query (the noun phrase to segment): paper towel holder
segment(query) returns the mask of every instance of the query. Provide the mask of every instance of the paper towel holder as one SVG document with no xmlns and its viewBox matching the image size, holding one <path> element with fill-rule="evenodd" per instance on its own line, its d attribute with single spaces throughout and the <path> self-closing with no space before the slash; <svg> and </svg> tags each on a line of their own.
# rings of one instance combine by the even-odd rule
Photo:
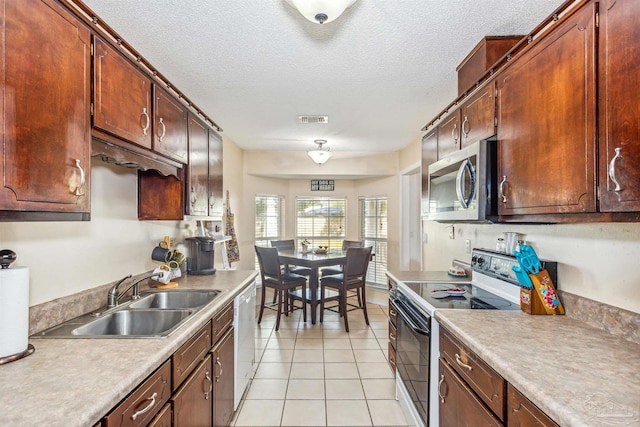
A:
<svg viewBox="0 0 640 427">
<path fill-rule="evenodd" d="M 6 364 L 23 358 L 35 352 L 35 348 L 32 344 L 28 344 L 27 348 L 25 351 L 15 354 L 3 357 L 0 357 L 0 365 Z M 0 269 L 8 269 L 10 264 L 16 260 L 16 253 L 8 249 L 4 249 L 0 251 Z"/>
</svg>

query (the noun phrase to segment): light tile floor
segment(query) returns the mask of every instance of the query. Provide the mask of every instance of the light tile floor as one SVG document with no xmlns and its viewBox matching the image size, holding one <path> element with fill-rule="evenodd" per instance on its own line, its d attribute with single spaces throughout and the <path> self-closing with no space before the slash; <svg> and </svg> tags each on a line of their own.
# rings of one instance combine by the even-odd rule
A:
<svg viewBox="0 0 640 427">
<path fill-rule="evenodd" d="M 310 319 L 304 323 L 300 310 L 282 318 L 279 331 L 274 331 L 276 317 L 274 312 L 266 310 L 261 324 L 256 326 L 256 373 L 231 425 L 256 427 L 277 426 L 387 426 L 405 427 L 407 423 L 395 398 L 395 379 L 387 363 L 388 321 L 387 307 L 368 303 L 370 326 L 366 326 L 361 309 L 349 313 L 350 334 L 344 331 L 344 325 L 337 314 L 326 311 L 323 324 L 311 325 Z"/>
</svg>

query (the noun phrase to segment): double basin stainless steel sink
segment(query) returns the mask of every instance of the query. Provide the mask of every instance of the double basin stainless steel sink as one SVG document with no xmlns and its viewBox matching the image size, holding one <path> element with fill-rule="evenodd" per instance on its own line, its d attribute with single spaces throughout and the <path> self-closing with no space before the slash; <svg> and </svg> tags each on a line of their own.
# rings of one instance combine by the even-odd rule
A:
<svg viewBox="0 0 640 427">
<path fill-rule="evenodd" d="M 189 290 L 165 290 L 161 291 L 153 290 L 142 292 L 139 299 L 129 301 L 101 313 L 88 314 L 75 318 L 34 335 L 30 338 L 151 338 L 166 337 L 178 327 L 220 294 L 218 290 L 208 290 L 193 289 Z"/>
</svg>

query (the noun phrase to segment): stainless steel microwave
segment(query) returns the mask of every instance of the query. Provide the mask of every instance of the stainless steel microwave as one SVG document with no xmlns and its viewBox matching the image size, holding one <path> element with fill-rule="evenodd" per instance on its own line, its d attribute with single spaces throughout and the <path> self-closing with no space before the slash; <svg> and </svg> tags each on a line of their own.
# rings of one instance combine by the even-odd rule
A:
<svg viewBox="0 0 640 427">
<path fill-rule="evenodd" d="M 442 222 L 497 222 L 497 157 L 495 140 L 482 140 L 460 150 L 428 166 L 428 195 L 424 208 L 424 219 Z"/>
</svg>

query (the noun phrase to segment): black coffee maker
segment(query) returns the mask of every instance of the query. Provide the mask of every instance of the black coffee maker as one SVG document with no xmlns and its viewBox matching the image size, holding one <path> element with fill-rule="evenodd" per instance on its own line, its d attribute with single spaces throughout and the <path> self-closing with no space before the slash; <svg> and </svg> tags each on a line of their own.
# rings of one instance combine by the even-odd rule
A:
<svg viewBox="0 0 640 427">
<path fill-rule="evenodd" d="M 187 273 L 195 275 L 207 275 L 214 274 L 216 270 L 214 267 L 214 239 L 210 237 L 190 237 L 185 239 L 188 251 L 187 264 Z"/>
</svg>

